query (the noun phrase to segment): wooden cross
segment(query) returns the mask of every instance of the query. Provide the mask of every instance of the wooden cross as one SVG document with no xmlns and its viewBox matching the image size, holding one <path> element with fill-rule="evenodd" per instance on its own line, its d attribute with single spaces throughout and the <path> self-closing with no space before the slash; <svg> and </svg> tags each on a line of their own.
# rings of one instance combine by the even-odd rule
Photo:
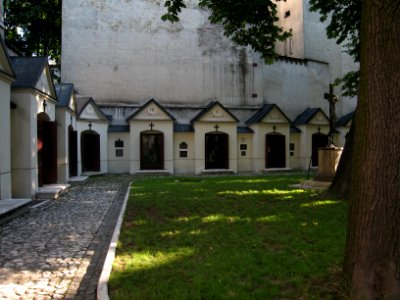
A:
<svg viewBox="0 0 400 300">
<path fill-rule="evenodd" d="M 216 133 L 218 131 L 219 127 L 217 124 L 214 126 Z"/>
<path fill-rule="evenodd" d="M 149 126 L 151 129 L 152 131 L 153 129 L 153 128 L 155 125 L 151 122 Z"/>
<path fill-rule="evenodd" d="M 333 93 L 333 86 L 331 83 L 329 86 L 329 93 L 324 93 L 324 99 L 326 99 L 329 103 L 329 126 L 328 141 L 328 145 L 326 146 L 334 146 L 333 137 L 335 130 L 336 115 L 335 114 L 335 105 L 338 101 L 339 100 L 337 96 Z"/>
</svg>

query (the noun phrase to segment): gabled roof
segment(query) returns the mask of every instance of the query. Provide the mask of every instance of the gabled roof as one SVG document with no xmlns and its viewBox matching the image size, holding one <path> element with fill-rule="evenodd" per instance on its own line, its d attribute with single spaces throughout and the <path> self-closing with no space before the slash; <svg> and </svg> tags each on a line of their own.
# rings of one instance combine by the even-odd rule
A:
<svg viewBox="0 0 400 300">
<path fill-rule="evenodd" d="M 57 106 L 60 107 L 69 107 L 71 103 L 70 103 L 74 90 L 74 85 L 71 83 L 63 83 L 61 84 L 55 84 L 55 88 L 57 95 L 58 101 Z"/>
<path fill-rule="evenodd" d="M 155 105 L 172 120 L 175 121 L 175 117 L 173 117 L 159 102 L 152 98 L 145 103 L 136 111 L 130 115 L 127 119 L 127 121 L 128 121 L 134 118 L 144 111 L 145 108 L 151 104 L 153 104 Z"/>
<path fill-rule="evenodd" d="M 343 116 L 337 120 L 335 126 L 338 127 L 342 127 L 347 126 L 347 125 L 353 118 L 355 114 L 355 111 L 353 111 Z"/>
<path fill-rule="evenodd" d="M 237 129 L 237 133 L 245 134 L 249 133 L 250 134 L 255 132 L 251 129 L 252 128 L 242 126 L 238 126 Z"/>
<path fill-rule="evenodd" d="M 118 133 L 125 132 L 129 132 L 130 130 L 130 126 L 128 125 L 109 125 L 108 130 L 108 132 L 114 132 Z"/>
<path fill-rule="evenodd" d="M 43 57 L 11 57 L 11 61 L 16 75 L 16 81 L 12 85 L 13 87 L 20 88 L 36 88 L 37 83 L 40 78 L 42 73 L 48 62 L 47 58 Z"/>
<path fill-rule="evenodd" d="M 235 122 L 239 122 L 239 120 L 228 110 L 220 103 L 217 101 L 211 101 L 211 102 L 207 104 L 207 106 L 202 109 L 191 121 L 191 123 L 198 121 L 215 106 L 217 105 L 221 107 L 229 116 L 235 120 Z"/>
<path fill-rule="evenodd" d="M 97 104 L 95 102 L 92 97 L 86 97 L 82 98 L 78 98 L 76 99 L 77 107 L 77 112 L 78 116 L 82 116 L 81 115 L 85 110 L 85 109 L 88 105 L 92 105 L 96 111 L 100 116 L 102 118 L 106 120 L 108 120 L 107 116 L 104 114 L 102 110 L 98 108 Z"/>
<path fill-rule="evenodd" d="M 174 123 L 174 132 L 194 132 L 194 129 L 192 125 L 190 124 L 186 124 Z"/>
<path fill-rule="evenodd" d="M 12 88 L 16 89 L 23 88 L 29 88 L 37 90 L 37 86 L 45 69 L 48 68 L 48 60 L 46 57 L 11 57 L 10 59 L 16 76 L 16 80 L 12 84 Z M 49 82 L 49 87 L 54 94 L 54 98 L 57 98 L 53 82 L 50 77 Z M 48 69 L 48 74 L 50 74 L 50 70 Z"/>
<path fill-rule="evenodd" d="M 321 112 L 328 121 L 329 119 L 323 111 L 319 108 L 307 108 L 305 111 L 298 116 L 297 117 L 293 123 L 293 125 L 299 126 L 297 125 L 307 125 L 317 113 Z"/>
<path fill-rule="evenodd" d="M 291 123 L 290 119 L 288 118 L 276 104 L 264 104 L 262 108 L 245 122 L 248 125 L 261 122 L 268 114 L 269 113 L 275 108 L 281 113 L 288 122 L 289 123 Z"/>
</svg>

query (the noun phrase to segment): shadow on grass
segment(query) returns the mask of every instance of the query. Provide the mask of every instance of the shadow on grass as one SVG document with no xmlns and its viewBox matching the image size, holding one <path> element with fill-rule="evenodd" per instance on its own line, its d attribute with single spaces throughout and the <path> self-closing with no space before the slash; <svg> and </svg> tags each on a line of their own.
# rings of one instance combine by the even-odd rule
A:
<svg viewBox="0 0 400 300">
<path fill-rule="evenodd" d="M 320 198 L 314 192 L 287 189 L 288 184 L 298 181 L 298 177 L 271 177 L 266 182 L 264 177 L 256 178 L 220 178 L 205 179 L 200 182 L 180 181 L 176 179 L 150 179 L 134 184 L 128 205 L 110 283 L 111 299 L 301 299 L 335 299 L 336 286 L 331 277 L 336 274 L 341 263 L 344 246 L 347 210 L 346 203 Z"/>
</svg>

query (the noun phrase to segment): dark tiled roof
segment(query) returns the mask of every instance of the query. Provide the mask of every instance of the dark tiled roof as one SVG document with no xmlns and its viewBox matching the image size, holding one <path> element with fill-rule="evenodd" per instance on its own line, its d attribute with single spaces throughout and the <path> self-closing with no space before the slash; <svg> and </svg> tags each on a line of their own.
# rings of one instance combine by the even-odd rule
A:
<svg viewBox="0 0 400 300">
<path fill-rule="evenodd" d="M 338 127 L 342 127 L 347 125 L 349 121 L 351 121 L 353 119 L 355 112 L 356 111 L 353 111 L 343 116 L 337 120 L 335 126 Z"/>
<path fill-rule="evenodd" d="M 48 63 L 47 58 L 43 57 L 10 57 L 11 61 L 14 71 L 16 75 L 16 81 L 13 82 L 12 85 L 13 88 L 35 88 L 39 80 L 44 69 Z"/>
<path fill-rule="evenodd" d="M 301 130 L 298 128 L 292 125 L 290 127 L 290 133 L 301 133 Z"/>
<path fill-rule="evenodd" d="M 276 104 L 264 104 L 262 108 L 245 122 L 247 124 L 251 124 L 258 123 L 275 107 L 287 120 L 290 124 L 290 120 L 282 111 Z"/>
<path fill-rule="evenodd" d="M 69 107 L 72 94 L 73 94 L 74 87 L 72 83 L 64 83 L 60 84 L 55 84 L 55 88 L 57 95 L 58 101 L 57 106 L 60 107 Z"/>
<path fill-rule="evenodd" d="M 77 112 L 79 115 L 81 114 L 83 110 L 90 101 L 92 101 L 94 100 L 90 97 L 85 97 L 81 98 L 77 98 L 76 100 L 77 106 Z"/>
<path fill-rule="evenodd" d="M 255 132 L 250 128 L 248 127 L 243 127 L 239 126 L 238 128 L 237 126 L 237 133 L 243 133 L 241 134 L 245 133 L 245 134 L 249 133 L 250 134 Z"/>
<path fill-rule="evenodd" d="M 192 125 L 190 124 L 184 124 L 174 123 L 174 132 L 194 132 L 194 129 Z"/>
<path fill-rule="evenodd" d="M 118 133 L 119 132 L 129 132 L 130 130 L 130 126 L 128 125 L 109 125 L 108 130 L 108 132 L 114 132 Z"/>
<path fill-rule="evenodd" d="M 313 117 L 319 112 L 323 113 L 324 116 L 328 119 L 329 119 L 325 114 L 320 108 L 307 108 L 306 110 L 297 117 L 293 123 L 293 125 L 304 125 L 308 124 Z"/>
<path fill-rule="evenodd" d="M 158 103 L 155 99 L 152 98 L 149 100 L 144 104 L 136 111 L 127 118 L 127 122 L 128 121 L 133 118 L 137 115 L 147 106 L 152 103 L 153 103 L 158 107 L 173 120 L 175 121 L 175 119 L 162 105 Z"/>
<path fill-rule="evenodd" d="M 211 101 L 211 102 L 207 104 L 207 106 L 200 111 L 191 121 L 192 123 L 198 121 L 199 119 L 216 105 L 218 105 L 229 115 L 237 122 L 239 122 L 239 120 L 228 110 L 220 103 L 217 101 Z"/>
</svg>

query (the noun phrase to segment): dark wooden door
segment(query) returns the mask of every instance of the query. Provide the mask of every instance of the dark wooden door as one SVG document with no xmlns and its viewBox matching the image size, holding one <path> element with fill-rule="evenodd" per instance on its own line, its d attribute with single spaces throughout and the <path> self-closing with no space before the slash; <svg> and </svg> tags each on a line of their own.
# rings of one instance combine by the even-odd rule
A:
<svg viewBox="0 0 400 300">
<path fill-rule="evenodd" d="M 265 158 L 265 168 L 286 168 L 286 149 L 285 136 L 280 134 L 266 134 L 265 151 L 266 151 Z"/>
<path fill-rule="evenodd" d="M 205 169 L 229 169 L 229 138 L 228 134 L 220 133 L 210 133 L 205 135 Z"/>
<path fill-rule="evenodd" d="M 312 135 L 312 166 L 318 166 L 318 149 L 324 147 L 326 147 L 328 143 L 328 136 L 324 134 L 320 133 L 317 133 Z"/>
<path fill-rule="evenodd" d="M 69 134 L 68 138 L 69 144 L 68 148 L 69 164 L 69 175 L 70 177 L 75 176 L 77 176 L 78 172 L 78 152 L 77 147 L 78 149 L 77 140 L 77 131 L 75 131 L 71 128 L 69 128 Z"/>
<path fill-rule="evenodd" d="M 93 131 L 90 132 L 86 132 L 82 133 L 81 143 L 82 151 L 82 172 L 100 172 L 100 135 Z"/>
<path fill-rule="evenodd" d="M 140 143 L 141 155 L 140 168 L 143 170 L 160 170 L 164 169 L 164 137 L 163 133 L 159 132 L 142 132 L 141 135 L 141 145 Z"/>
<path fill-rule="evenodd" d="M 52 122 L 48 121 L 38 120 L 37 127 L 37 131 L 38 147 L 37 151 L 38 161 L 38 182 L 39 186 L 43 186 L 45 184 L 51 184 L 57 182 L 57 126 L 56 122 Z"/>
</svg>

